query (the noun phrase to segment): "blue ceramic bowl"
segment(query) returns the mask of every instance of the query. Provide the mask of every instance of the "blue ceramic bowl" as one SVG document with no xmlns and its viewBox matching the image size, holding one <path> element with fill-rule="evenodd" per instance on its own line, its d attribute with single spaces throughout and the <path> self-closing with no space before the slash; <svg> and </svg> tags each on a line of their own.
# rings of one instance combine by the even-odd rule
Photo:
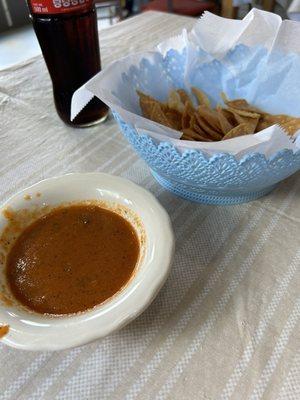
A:
<svg viewBox="0 0 300 400">
<path fill-rule="evenodd" d="M 114 116 L 125 136 L 140 156 L 149 166 L 155 179 L 168 190 L 186 199 L 207 204 L 228 205 L 242 203 L 256 199 L 268 193 L 282 180 L 288 177 L 300 169 L 300 151 L 294 153 L 290 150 L 281 150 L 269 159 L 258 153 L 252 153 L 248 154 L 240 160 L 229 154 L 221 153 L 208 158 L 201 151 L 189 150 L 181 154 L 170 143 L 164 142 L 157 143 L 147 135 L 139 135 L 133 127 L 123 121 L 115 111 Z"/>
</svg>

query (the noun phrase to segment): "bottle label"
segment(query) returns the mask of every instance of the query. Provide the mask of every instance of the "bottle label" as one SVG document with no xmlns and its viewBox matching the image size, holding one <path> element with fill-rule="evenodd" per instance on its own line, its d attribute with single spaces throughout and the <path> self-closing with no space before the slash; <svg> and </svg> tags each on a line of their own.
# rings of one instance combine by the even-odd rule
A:
<svg viewBox="0 0 300 400">
<path fill-rule="evenodd" d="M 92 6 L 93 0 L 29 0 L 29 4 L 31 5 L 31 9 L 34 14 L 53 14 L 66 13 L 75 11 L 88 9 Z"/>
</svg>

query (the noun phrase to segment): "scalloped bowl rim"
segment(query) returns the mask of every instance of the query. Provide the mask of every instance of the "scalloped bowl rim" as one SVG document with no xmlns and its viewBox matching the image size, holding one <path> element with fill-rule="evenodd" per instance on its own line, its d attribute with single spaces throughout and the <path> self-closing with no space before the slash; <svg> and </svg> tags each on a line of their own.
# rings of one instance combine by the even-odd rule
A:
<svg viewBox="0 0 300 400">
<path fill-rule="evenodd" d="M 268 157 L 261 153 L 257 152 L 250 152 L 242 156 L 241 159 L 237 159 L 235 155 L 228 152 L 219 152 L 212 155 L 206 154 L 205 151 L 200 150 L 196 149 L 187 149 L 182 152 L 179 151 L 174 145 L 167 141 L 160 141 L 157 145 L 151 136 L 144 134 L 139 135 L 136 133 L 139 137 L 143 137 L 148 138 L 152 141 L 157 148 L 168 147 L 174 149 L 180 157 L 180 158 L 184 158 L 187 154 L 195 154 L 193 153 L 201 154 L 206 161 L 210 163 L 217 159 L 221 158 L 225 156 L 234 160 L 237 165 L 241 165 L 250 159 L 255 157 L 259 157 L 267 162 L 271 162 L 278 158 L 282 157 L 282 155 L 289 154 L 295 156 L 300 155 L 300 149 L 295 152 L 293 150 L 285 148 L 279 150 L 273 154 Z M 129 124 L 125 123 L 128 126 L 136 132 L 135 128 Z"/>
</svg>

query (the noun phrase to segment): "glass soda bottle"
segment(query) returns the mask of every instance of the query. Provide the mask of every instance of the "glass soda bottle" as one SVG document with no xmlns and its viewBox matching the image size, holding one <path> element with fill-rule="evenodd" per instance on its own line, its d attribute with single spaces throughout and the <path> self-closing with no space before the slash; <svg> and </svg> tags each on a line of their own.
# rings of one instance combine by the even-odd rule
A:
<svg viewBox="0 0 300 400">
<path fill-rule="evenodd" d="M 93 0 L 27 0 L 34 29 L 36 34 L 52 81 L 55 106 L 58 114 L 65 123 L 77 127 L 90 126 L 105 120 L 108 113 L 108 108 L 102 101 L 95 97 L 90 102 L 77 116 L 72 122 L 70 118 L 71 99 L 74 92 L 101 69 L 96 12 Z"/>
</svg>

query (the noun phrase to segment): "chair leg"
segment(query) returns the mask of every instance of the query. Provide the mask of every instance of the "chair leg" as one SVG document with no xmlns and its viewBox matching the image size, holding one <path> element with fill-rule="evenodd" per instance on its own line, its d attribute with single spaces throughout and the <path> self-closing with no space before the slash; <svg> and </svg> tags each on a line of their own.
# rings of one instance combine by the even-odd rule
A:
<svg viewBox="0 0 300 400">
<path fill-rule="evenodd" d="M 122 4 L 121 0 L 120 0 L 117 5 L 116 7 L 117 7 L 116 13 L 118 16 L 119 21 L 121 21 L 123 19 L 122 10 Z"/>
<path fill-rule="evenodd" d="M 262 2 L 263 10 L 273 12 L 275 5 L 275 0 L 263 0 Z"/>
<path fill-rule="evenodd" d="M 110 5 L 109 10 L 109 15 L 110 25 L 114 24 L 113 23 L 113 15 L 112 8 Z"/>
<path fill-rule="evenodd" d="M 233 4 L 232 0 L 222 0 L 222 6 L 221 13 L 222 17 L 234 19 L 236 19 L 238 14 L 238 7 L 234 7 Z"/>
</svg>

